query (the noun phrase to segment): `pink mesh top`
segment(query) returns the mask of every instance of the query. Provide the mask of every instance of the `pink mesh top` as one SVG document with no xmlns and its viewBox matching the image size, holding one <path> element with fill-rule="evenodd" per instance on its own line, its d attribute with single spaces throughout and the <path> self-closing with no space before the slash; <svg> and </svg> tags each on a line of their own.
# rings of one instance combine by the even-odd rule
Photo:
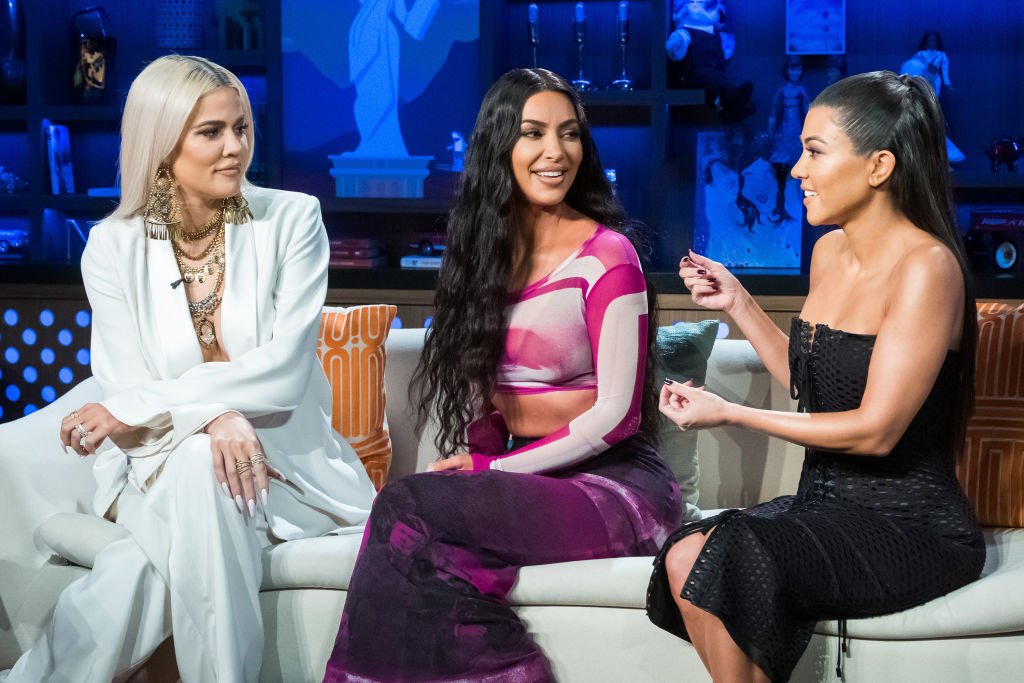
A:
<svg viewBox="0 0 1024 683">
<path fill-rule="evenodd" d="M 645 280 L 633 245 L 621 234 L 599 225 L 592 237 L 548 275 L 509 295 L 507 344 L 497 374 L 497 392 L 525 394 L 597 388 L 595 405 L 555 432 L 514 451 L 505 452 L 508 433 L 497 411 L 469 425 L 468 438 L 474 470 L 491 469 L 530 474 L 569 467 L 596 455 L 636 432 L 641 418 L 641 399 L 646 361 L 648 312 Z"/>
</svg>

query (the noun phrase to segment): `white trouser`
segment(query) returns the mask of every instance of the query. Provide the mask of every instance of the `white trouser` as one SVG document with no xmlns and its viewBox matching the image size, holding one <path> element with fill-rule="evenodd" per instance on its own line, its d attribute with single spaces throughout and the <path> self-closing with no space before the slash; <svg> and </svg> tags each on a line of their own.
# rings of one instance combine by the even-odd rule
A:
<svg viewBox="0 0 1024 683">
<path fill-rule="evenodd" d="M 144 496 L 129 485 L 118 501 L 118 522 L 128 527 L 133 537 L 122 539 L 101 550 L 91 573 L 67 587 L 58 600 L 50 626 L 40 641 L 21 657 L 7 676 L 0 674 L 2 683 L 42 682 L 109 683 L 115 674 L 144 661 L 173 630 L 177 667 L 184 683 L 257 681 L 262 661 L 263 633 L 258 593 L 263 573 L 259 554 L 267 536 L 262 510 L 257 509 L 257 521 L 242 516 L 213 476 L 208 436 L 199 434 L 186 440 L 173 452 L 155 483 Z"/>
</svg>

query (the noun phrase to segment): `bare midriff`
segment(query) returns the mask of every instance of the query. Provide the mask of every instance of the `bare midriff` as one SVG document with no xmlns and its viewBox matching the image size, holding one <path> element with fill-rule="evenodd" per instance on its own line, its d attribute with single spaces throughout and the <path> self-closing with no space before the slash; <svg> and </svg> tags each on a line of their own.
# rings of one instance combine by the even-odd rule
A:
<svg viewBox="0 0 1024 683">
<path fill-rule="evenodd" d="M 597 391 L 594 387 L 577 390 L 563 390 L 531 394 L 495 393 L 492 400 L 495 408 L 500 412 L 511 435 L 519 437 L 543 437 L 560 429 L 574 419 L 594 406 L 597 398 Z"/>
</svg>

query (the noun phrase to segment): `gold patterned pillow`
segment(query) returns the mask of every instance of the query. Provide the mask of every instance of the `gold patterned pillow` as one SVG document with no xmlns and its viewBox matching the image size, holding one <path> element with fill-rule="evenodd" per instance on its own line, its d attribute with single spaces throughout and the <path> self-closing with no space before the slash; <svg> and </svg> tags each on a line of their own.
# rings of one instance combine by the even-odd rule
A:
<svg viewBox="0 0 1024 683">
<path fill-rule="evenodd" d="M 982 524 L 991 526 L 1024 527 L 1024 304 L 1016 306 L 996 303 L 978 304 L 978 333 L 975 411 L 968 424 L 964 448 L 958 463 L 958 477 Z"/>
<path fill-rule="evenodd" d="M 385 344 L 398 307 L 392 305 L 377 304 L 345 308 L 324 306 L 318 350 L 318 355 L 332 389 L 333 402 L 331 424 L 355 450 L 378 491 L 386 481 L 392 458 L 392 448 L 386 422 L 385 407 L 384 374 L 386 361 Z"/>
</svg>

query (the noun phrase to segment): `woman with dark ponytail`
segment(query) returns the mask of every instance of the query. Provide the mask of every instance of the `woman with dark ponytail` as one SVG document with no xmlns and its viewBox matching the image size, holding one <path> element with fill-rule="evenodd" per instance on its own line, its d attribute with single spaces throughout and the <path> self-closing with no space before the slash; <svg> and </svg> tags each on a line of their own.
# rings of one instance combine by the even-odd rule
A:
<svg viewBox="0 0 1024 683">
<path fill-rule="evenodd" d="M 929 601 L 977 579 L 985 561 L 985 549 L 978 523 L 957 481 L 954 469 L 973 402 L 976 314 L 969 270 L 954 219 L 945 143 L 945 123 L 933 91 L 923 79 L 882 71 L 851 76 L 826 88 L 811 105 L 802 132 L 803 153 L 791 174 L 801 182 L 809 223 L 840 227 L 819 239 L 812 254 L 809 294 L 787 338 L 722 265 L 691 252 L 681 260 L 680 275 L 698 305 L 730 313 L 776 380 L 789 387 L 800 413 L 759 410 L 732 404 L 701 389 L 675 384 L 664 387 L 659 409 L 683 429 L 712 428 L 727 424 L 754 429 L 808 447 L 797 494 L 688 524 L 673 534 L 658 556 L 648 598 L 648 614 L 657 625 L 692 642 L 715 681 L 787 681 L 819 620 L 846 620 L 896 612 Z"/>
<path fill-rule="evenodd" d="M 448 222 L 448 242 L 435 301 L 435 311 L 412 389 L 419 398 L 421 428 L 431 416 L 439 427 L 434 440 L 441 457 L 427 471 L 388 484 L 376 498 L 352 578 L 338 637 L 327 671 L 327 681 L 553 681 L 550 667 L 506 599 L 523 565 L 654 553 L 681 518 L 678 484 L 650 440 L 657 415 L 657 394 L 652 385 L 655 304 L 631 239 L 637 236 L 606 180 L 581 102 L 569 83 L 545 69 L 521 69 L 504 74 L 486 93 L 466 154 L 465 169 Z"/>
</svg>

